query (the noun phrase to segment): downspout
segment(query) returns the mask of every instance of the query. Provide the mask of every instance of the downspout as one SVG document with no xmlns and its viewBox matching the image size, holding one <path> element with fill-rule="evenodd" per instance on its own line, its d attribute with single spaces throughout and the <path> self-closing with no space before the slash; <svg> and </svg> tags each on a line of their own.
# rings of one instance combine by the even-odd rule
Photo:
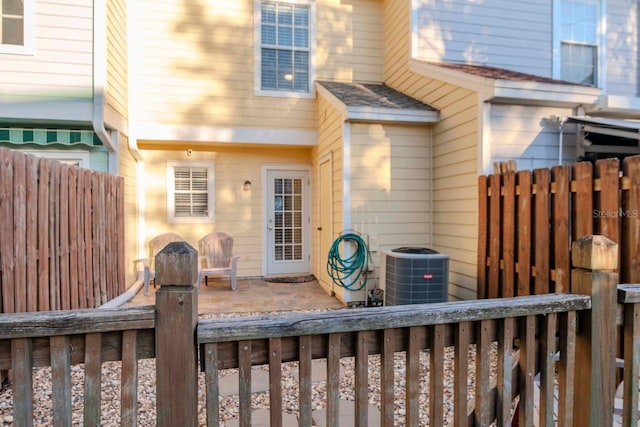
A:
<svg viewBox="0 0 640 427">
<path fill-rule="evenodd" d="M 558 152 L 559 157 L 558 164 L 561 165 L 563 164 L 563 120 L 561 119 L 559 123 L 559 144 L 558 142 L 559 148 L 559 154 Z"/>
<path fill-rule="evenodd" d="M 109 154 L 109 172 L 113 174 L 118 174 L 118 146 L 116 142 L 112 140 L 110 133 L 106 129 L 104 120 L 105 102 L 105 91 L 107 79 L 107 13 L 106 0 L 95 0 L 93 11 L 93 106 L 92 124 L 93 129 L 100 140 L 107 149 Z"/>
</svg>

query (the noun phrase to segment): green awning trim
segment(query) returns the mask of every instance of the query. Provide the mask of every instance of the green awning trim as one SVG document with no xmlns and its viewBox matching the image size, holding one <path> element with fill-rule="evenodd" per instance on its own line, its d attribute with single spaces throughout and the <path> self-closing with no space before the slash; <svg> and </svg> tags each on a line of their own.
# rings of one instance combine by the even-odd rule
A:
<svg viewBox="0 0 640 427">
<path fill-rule="evenodd" d="M 49 145 L 53 144 L 72 145 L 101 146 L 102 143 L 97 135 L 91 130 L 69 129 L 30 128 L 29 128 L 5 127 L 0 129 L 0 142 L 10 143 L 18 145 L 27 144 Z"/>
</svg>

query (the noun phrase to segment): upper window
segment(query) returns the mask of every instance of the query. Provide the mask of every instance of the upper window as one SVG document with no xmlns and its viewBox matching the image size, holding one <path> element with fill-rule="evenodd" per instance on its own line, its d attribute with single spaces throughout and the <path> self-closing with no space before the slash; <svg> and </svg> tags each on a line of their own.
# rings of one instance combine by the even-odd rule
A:
<svg viewBox="0 0 640 427">
<path fill-rule="evenodd" d="M 209 162 L 167 162 L 167 195 L 168 223 L 190 223 L 213 222 L 214 218 L 214 205 L 213 164 Z"/>
<path fill-rule="evenodd" d="M 294 2 L 259 1 L 259 28 L 257 32 L 259 51 L 257 51 L 259 75 L 256 80 L 258 90 L 264 93 L 288 93 L 309 94 L 311 83 L 311 33 L 311 3 L 298 1 Z"/>
<path fill-rule="evenodd" d="M 32 0 L 0 0 L 0 53 L 30 53 L 32 36 L 30 30 Z"/>
<path fill-rule="evenodd" d="M 569 82 L 593 86 L 597 86 L 599 45 L 599 1 L 589 0 L 562 0 L 561 5 L 560 38 L 560 78 Z"/>
</svg>

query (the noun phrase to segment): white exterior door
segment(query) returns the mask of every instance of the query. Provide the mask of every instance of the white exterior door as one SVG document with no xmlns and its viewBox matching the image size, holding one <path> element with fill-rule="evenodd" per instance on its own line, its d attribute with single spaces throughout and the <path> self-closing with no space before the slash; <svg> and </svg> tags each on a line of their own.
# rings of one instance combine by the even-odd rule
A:
<svg viewBox="0 0 640 427">
<path fill-rule="evenodd" d="M 303 170 L 283 168 L 268 168 L 266 172 L 266 274 L 310 273 L 310 268 L 310 189 L 309 170 Z"/>
</svg>

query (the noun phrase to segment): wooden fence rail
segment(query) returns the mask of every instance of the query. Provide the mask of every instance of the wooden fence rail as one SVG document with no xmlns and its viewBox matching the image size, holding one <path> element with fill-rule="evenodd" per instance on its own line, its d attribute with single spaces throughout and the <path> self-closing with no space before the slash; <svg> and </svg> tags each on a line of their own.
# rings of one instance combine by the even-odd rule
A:
<svg viewBox="0 0 640 427">
<path fill-rule="evenodd" d="M 252 407 L 252 365 L 267 365 L 270 380 L 269 401 L 271 425 L 282 425 L 282 364 L 294 360 L 298 365 L 299 425 L 312 426 L 312 360 L 326 360 L 326 425 L 339 425 L 341 359 L 348 357 L 355 360 L 355 426 L 368 426 L 369 376 L 375 369 L 371 357 L 379 358 L 380 400 L 382 426 L 407 425 L 536 425 L 613 426 L 613 380 L 615 329 L 601 326 L 616 322 L 616 302 L 624 307 L 625 336 L 624 389 L 625 426 L 637 425 L 639 345 L 638 297 L 640 286 L 621 286 L 616 301 L 617 275 L 611 268 L 616 262 L 617 245 L 599 235 L 575 241 L 573 286 L 585 295 L 561 293 L 435 304 L 412 305 L 224 319 L 197 320 L 197 293 L 192 285 L 196 272 L 196 251 L 183 242 L 164 249 L 156 258 L 159 285 L 156 306 L 129 309 L 65 311 L 0 315 L 0 368 L 13 370 L 13 414 L 15 426 L 31 426 L 36 403 L 33 399 L 33 366 L 51 366 L 53 426 L 71 426 L 72 399 L 71 365 L 84 364 L 84 414 L 81 424 L 98 427 L 107 414 L 101 413 L 100 368 L 104 361 L 121 360 L 120 425 L 137 426 L 138 359 L 155 358 L 157 425 L 194 427 L 198 425 L 220 425 L 220 369 L 238 368 L 240 426 L 250 426 Z M 204 371 L 206 409 L 198 418 L 198 368 Z M 404 358 L 405 372 L 396 369 L 396 359 Z M 443 383 L 446 375 L 453 375 L 452 387 Z"/>
<path fill-rule="evenodd" d="M 588 162 L 531 171 L 509 172 L 479 177 L 478 270 L 478 298 L 506 297 L 570 291 L 570 250 L 572 242 L 582 236 L 593 234 L 604 235 L 619 245 L 619 270 L 621 283 L 640 283 L 640 156 L 626 157 L 621 166 L 617 159 L 598 160 L 594 165 Z"/>
<path fill-rule="evenodd" d="M 125 290 L 124 247 L 124 180 L 120 177 L 79 168 L 51 160 L 41 158 L 0 147 L 0 253 L 0 313 L 90 308 L 97 307 L 118 296 Z"/>
</svg>

